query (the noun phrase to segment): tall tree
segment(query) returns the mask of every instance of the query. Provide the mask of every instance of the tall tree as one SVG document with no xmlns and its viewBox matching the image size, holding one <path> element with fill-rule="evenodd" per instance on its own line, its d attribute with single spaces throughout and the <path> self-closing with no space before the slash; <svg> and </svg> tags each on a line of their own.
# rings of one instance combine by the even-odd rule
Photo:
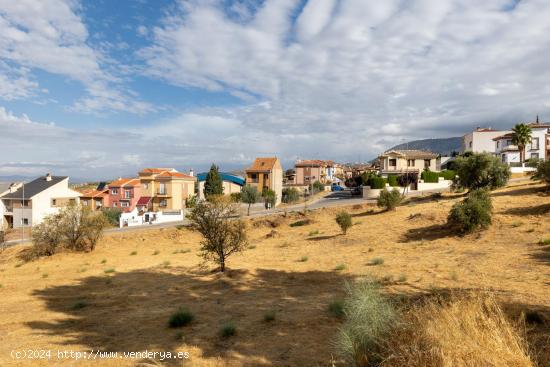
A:
<svg viewBox="0 0 550 367">
<path fill-rule="evenodd" d="M 206 177 L 203 193 L 207 199 L 213 195 L 223 195 L 223 185 L 221 177 L 219 173 L 218 167 L 213 163 Z"/>
<path fill-rule="evenodd" d="M 531 137 L 532 129 L 527 125 L 522 123 L 520 124 L 516 124 L 512 130 L 512 144 L 517 145 L 520 152 L 520 162 L 524 163 L 525 157 L 525 146 L 531 141 Z"/>
</svg>

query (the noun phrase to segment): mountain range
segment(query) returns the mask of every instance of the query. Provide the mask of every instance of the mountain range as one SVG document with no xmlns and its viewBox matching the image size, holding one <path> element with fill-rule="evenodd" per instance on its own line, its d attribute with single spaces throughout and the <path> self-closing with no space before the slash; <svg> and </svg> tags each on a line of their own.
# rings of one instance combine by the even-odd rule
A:
<svg viewBox="0 0 550 367">
<path fill-rule="evenodd" d="M 439 138 L 416 140 L 394 146 L 387 150 L 401 150 L 406 149 L 425 150 L 445 156 L 450 156 L 454 152 L 459 152 L 461 149 L 462 137 L 453 137 L 449 138 Z"/>
</svg>

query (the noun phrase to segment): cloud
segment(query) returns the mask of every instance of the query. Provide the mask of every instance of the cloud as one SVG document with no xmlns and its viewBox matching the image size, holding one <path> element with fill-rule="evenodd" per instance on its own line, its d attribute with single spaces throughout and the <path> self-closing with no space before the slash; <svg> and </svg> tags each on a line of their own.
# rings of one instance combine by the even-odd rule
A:
<svg viewBox="0 0 550 367">
<path fill-rule="evenodd" d="M 74 108 L 86 112 L 106 110 L 123 111 L 142 113 L 153 109 L 150 104 L 138 101 L 120 85 L 116 76 L 105 70 L 103 63 L 107 61 L 106 55 L 88 45 L 88 31 L 77 12 L 79 8 L 77 2 L 70 0 L 45 0 L 41 1 L 25 0 L 12 1 L 8 0 L 0 0 L 0 62 L 20 65 L 28 69 L 40 69 L 50 73 L 64 76 L 82 83 L 87 93 L 82 101 L 77 101 Z M 0 68 L 0 97 L 6 100 L 27 98 L 39 92 L 37 83 L 29 80 L 26 76 L 14 77 L 14 67 L 7 73 Z M 7 88 L 4 83 L 13 85 Z"/>
</svg>

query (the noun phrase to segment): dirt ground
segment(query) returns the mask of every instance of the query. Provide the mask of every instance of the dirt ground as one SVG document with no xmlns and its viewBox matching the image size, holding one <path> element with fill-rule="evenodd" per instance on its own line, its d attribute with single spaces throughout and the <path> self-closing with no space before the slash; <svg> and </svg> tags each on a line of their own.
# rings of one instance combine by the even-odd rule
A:
<svg viewBox="0 0 550 367">
<path fill-rule="evenodd" d="M 292 227 L 288 225 L 304 218 L 301 214 L 259 219 L 249 222 L 250 247 L 244 252 L 229 257 L 227 275 L 216 274 L 212 264 L 204 264 L 199 256 L 200 236 L 186 229 L 156 229 L 107 235 L 93 253 L 64 253 L 25 264 L 18 257 L 21 246 L 10 248 L 0 254 L 0 365 L 134 366 L 138 365 L 201 366 L 322 366 L 340 365 L 333 348 L 333 341 L 341 322 L 328 312 L 328 303 L 343 296 L 343 283 L 358 277 L 371 276 L 380 279 L 388 296 L 409 299 L 447 289 L 463 290 L 480 289 L 495 293 L 511 319 L 518 320 L 521 313 L 528 315 L 525 330 L 533 355 L 541 366 L 550 365 L 550 246 L 538 243 L 550 237 L 550 196 L 536 183 L 522 183 L 493 192 L 494 214 L 492 227 L 481 233 L 458 238 L 444 226 L 449 209 L 461 196 L 447 193 L 441 197 L 415 198 L 393 212 L 380 212 L 375 206 L 346 207 L 353 214 L 354 226 L 342 236 L 333 218 L 340 209 L 325 209 L 309 213 L 310 224 Z M 57 350 L 66 351 L 100 350 L 113 352 L 150 351 L 190 352 L 189 359 L 117 358 L 89 360 L 58 359 Z M 178 329 L 168 328 L 169 316 L 181 306 L 191 309 L 196 319 L 188 326 Z M 52 350 L 52 359 L 14 359 L 12 351 Z M 225 339 L 220 336 L 220 326 L 227 321 L 235 322 L 236 335 Z M 264 314 L 275 311 L 275 321 L 264 322 Z"/>
</svg>

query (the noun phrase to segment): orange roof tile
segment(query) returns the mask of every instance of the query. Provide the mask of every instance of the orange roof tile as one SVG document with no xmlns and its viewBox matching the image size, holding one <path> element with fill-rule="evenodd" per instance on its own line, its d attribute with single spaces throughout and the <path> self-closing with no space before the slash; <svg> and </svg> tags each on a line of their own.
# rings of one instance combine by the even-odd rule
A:
<svg viewBox="0 0 550 367">
<path fill-rule="evenodd" d="M 162 173 L 165 171 L 175 171 L 175 169 L 173 168 L 146 168 L 142 170 L 138 173 L 155 173 L 157 174 Z"/>
<path fill-rule="evenodd" d="M 139 185 L 139 179 L 137 178 L 118 178 L 120 179 L 114 181 L 109 184 L 109 187 L 113 187 L 132 186 Z"/>
<path fill-rule="evenodd" d="M 194 176 L 187 175 L 180 172 L 175 172 L 165 171 L 163 172 L 156 177 L 158 178 L 173 177 L 177 178 L 196 179 Z"/>
<path fill-rule="evenodd" d="M 86 190 L 82 191 L 82 197 L 88 197 L 92 198 L 108 194 L 108 190 L 104 190 L 102 191 L 94 189 L 89 189 L 91 190 Z"/>
<path fill-rule="evenodd" d="M 264 157 L 260 158 L 256 158 L 252 165 L 248 168 L 246 169 L 247 173 L 249 171 L 268 171 L 272 170 L 274 166 L 278 159 L 275 157 Z"/>
</svg>

